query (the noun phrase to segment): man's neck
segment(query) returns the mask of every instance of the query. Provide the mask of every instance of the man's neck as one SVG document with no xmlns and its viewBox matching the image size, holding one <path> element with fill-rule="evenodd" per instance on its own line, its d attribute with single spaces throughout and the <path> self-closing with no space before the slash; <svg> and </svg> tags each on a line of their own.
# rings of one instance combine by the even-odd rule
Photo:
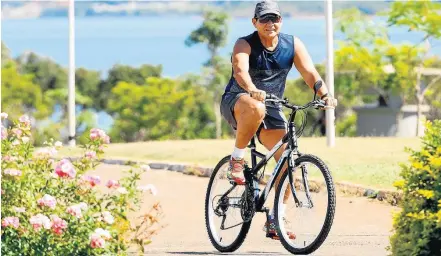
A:
<svg viewBox="0 0 441 256">
<path fill-rule="evenodd" d="M 279 37 L 278 39 L 278 35 L 274 37 L 267 37 L 261 36 L 259 33 L 259 37 L 262 44 L 266 49 L 270 50 L 274 50 L 276 47 L 278 43 Z"/>
</svg>

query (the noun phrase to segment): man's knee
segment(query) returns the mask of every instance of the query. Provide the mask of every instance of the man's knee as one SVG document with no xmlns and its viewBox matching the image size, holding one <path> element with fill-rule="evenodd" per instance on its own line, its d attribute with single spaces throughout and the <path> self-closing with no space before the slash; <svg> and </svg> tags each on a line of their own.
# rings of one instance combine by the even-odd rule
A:
<svg viewBox="0 0 441 256">
<path fill-rule="evenodd" d="M 260 122 L 264 119 L 266 111 L 265 104 L 256 100 L 252 99 L 252 98 L 246 95 L 247 96 L 242 96 L 238 101 L 235 107 L 235 113 L 240 116 L 238 116 L 238 118 L 242 118 L 255 120 Z"/>
</svg>

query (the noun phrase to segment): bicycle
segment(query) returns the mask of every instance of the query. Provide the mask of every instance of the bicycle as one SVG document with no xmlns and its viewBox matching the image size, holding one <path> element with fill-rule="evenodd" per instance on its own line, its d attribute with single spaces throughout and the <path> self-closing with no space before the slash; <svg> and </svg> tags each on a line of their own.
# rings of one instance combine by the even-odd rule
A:
<svg viewBox="0 0 441 256">
<path fill-rule="evenodd" d="M 325 163 L 319 157 L 309 154 L 303 154 L 298 151 L 297 139 L 301 134 L 306 124 L 306 117 L 302 122 L 298 133 L 296 131 L 294 121 L 297 112 L 310 108 L 321 109 L 325 108 L 325 102 L 316 98 L 318 89 L 322 86 L 318 82 L 314 86 L 314 96 L 312 101 L 302 106 L 291 105 L 286 98 L 282 100 L 273 95 L 267 95 L 266 100 L 278 103 L 287 108 L 291 109 L 288 125 L 288 133 L 265 155 L 257 151 L 254 136 L 248 146 L 251 150 L 251 168 L 246 163 L 244 173 L 246 185 L 239 185 L 229 180 L 227 185 L 232 187 L 222 191 L 211 199 L 211 195 L 217 194 L 212 191 L 217 184 L 217 176 L 222 179 L 221 167 L 229 164 L 230 155 L 223 158 L 216 166 L 211 175 L 206 194 L 205 203 L 205 219 L 207 231 L 212 244 L 219 252 L 232 252 L 238 249 L 244 241 L 256 212 L 266 212 L 267 223 L 269 223 L 269 209 L 264 205 L 277 177 L 281 174 L 279 185 L 275 188 L 274 215 L 277 234 L 284 248 L 293 254 L 310 254 L 319 248 L 329 234 L 334 218 L 336 203 L 334 183 L 330 172 Z M 326 181 L 324 185 L 327 191 L 327 201 L 326 216 L 317 236 L 308 246 L 304 240 L 302 246 L 297 246 L 288 236 L 285 213 L 278 212 L 284 202 L 286 194 L 294 199 L 295 209 L 311 209 L 315 207 L 311 194 L 316 193 L 312 187 L 318 185 L 309 180 L 307 164 L 316 165 Z M 275 153 L 284 143 L 288 143 L 286 148 L 276 165 L 272 174 L 261 193 L 259 187 L 262 182 L 265 166 Z M 238 235 L 230 242 L 223 241 L 227 237 L 219 236 L 215 229 L 214 216 L 221 218 L 220 230 L 239 229 Z M 225 227 L 228 209 L 236 209 L 240 211 L 241 222 Z M 298 167 L 301 171 L 301 177 L 295 180 L 293 176 Z M 235 196 L 229 196 L 236 188 L 244 189 Z M 300 200 L 298 196 L 301 191 L 305 191 L 305 200 Z M 281 172 L 287 161 L 287 171 Z M 320 192 L 322 188 L 314 188 Z M 259 170 L 264 169 L 259 176 Z M 261 159 L 258 163 L 257 156 Z M 306 230 L 305 236 L 309 237 Z M 268 227 L 266 229 L 268 237 Z M 291 193 L 287 192 L 290 188 Z"/>
</svg>

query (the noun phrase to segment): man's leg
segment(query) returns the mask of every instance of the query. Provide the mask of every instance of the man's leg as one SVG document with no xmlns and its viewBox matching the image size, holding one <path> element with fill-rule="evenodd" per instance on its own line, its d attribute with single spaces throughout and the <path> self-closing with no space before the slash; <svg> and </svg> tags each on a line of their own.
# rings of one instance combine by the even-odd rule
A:
<svg viewBox="0 0 441 256">
<path fill-rule="evenodd" d="M 264 145 L 267 150 L 270 150 L 283 138 L 286 133 L 287 132 L 283 129 L 262 129 L 259 135 L 259 138 L 262 144 Z M 279 160 L 286 147 L 286 143 L 274 154 L 274 158 L 276 162 Z M 277 188 L 279 184 L 281 176 L 286 169 L 288 165 L 286 161 L 283 167 L 282 172 L 276 179 L 275 183 L 274 188 Z M 289 186 L 285 194 L 283 202 L 286 203 L 290 193 L 290 189 Z"/>
<path fill-rule="evenodd" d="M 260 140 L 267 150 L 271 150 L 284 136 L 286 133 L 286 129 L 263 129 L 260 131 L 259 138 Z M 286 207 L 286 203 L 291 193 L 289 185 L 285 191 L 282 207 L 285 209 L 280 209 L 281 213 L 285 211 Z M 273 221 L 273 223 L 266 223 L 266 225 L 270 225 L 269 232 L 270 237 L 274 239 L 278 239 L 275 229 L 275 225 Z M 275 160 L 278 161 L 286 148 L 286 144 L 281 146 L 281 147 L 274 155 Z M 286 161 L 283 167 L 282 171 L 276 179 L 274 188 L 278 187 L 280 180 L 280 178 L 285 170 L 287 169 L 288 164 Z M 288 237 L 291 239 L 295 239 L 295 235 L 292 231 L 288 231 Z M 271 218 L 274 218 L 273 208 L 271 210 Z"/>
<path fill-rule="evenodd" d="M 244 156 L 246 147 L 256 132 L 265 117 L 265 105 L 246 94 L 243 94 L 237 101 L 234 106 L 234 115 L 237 125 L 236 139 L 235 146 L 230 164 L 230 168 L 228 176 L 232 180 L 233 180 L 239 184 L 244 184 L 245 180 L 243 174 Z"/>
</svg>

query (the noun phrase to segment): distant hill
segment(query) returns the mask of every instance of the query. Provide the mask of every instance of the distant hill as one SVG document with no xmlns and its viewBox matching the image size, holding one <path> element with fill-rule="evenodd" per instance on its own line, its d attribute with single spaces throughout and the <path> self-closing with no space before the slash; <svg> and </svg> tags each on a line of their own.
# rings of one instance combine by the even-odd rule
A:
<svg viewBox="0 0 441 256">
<path fill-rule="evenodd" d="M 79 1 L 75 3 L 75 7 L 77 16 L 142 16 L 171 14 L 184 15 L 200 15 L 206 8 L 224 10 L 234 17 L 251 17 L 256 2 L 248 1 L 188 1 L 182 0 L 180 1 L 97 1 L 93 2 L 89 1 Z M 2 18 L 55 17 L 68 15 L 68 2 L 37 1 L 33 2 L 25 1 L 2 2 Z M 279 5 L 282 11 L 285 16 L 310 16 L 321 15 L 324 13 L 325 5 L 324 1 L 280 1 Z M 367 14 L 374 15 L 381 11 L 387 10 L 390 5 L 390 1 L 334 1 L 334 10 L 354 7 Z"/>
</svg>

